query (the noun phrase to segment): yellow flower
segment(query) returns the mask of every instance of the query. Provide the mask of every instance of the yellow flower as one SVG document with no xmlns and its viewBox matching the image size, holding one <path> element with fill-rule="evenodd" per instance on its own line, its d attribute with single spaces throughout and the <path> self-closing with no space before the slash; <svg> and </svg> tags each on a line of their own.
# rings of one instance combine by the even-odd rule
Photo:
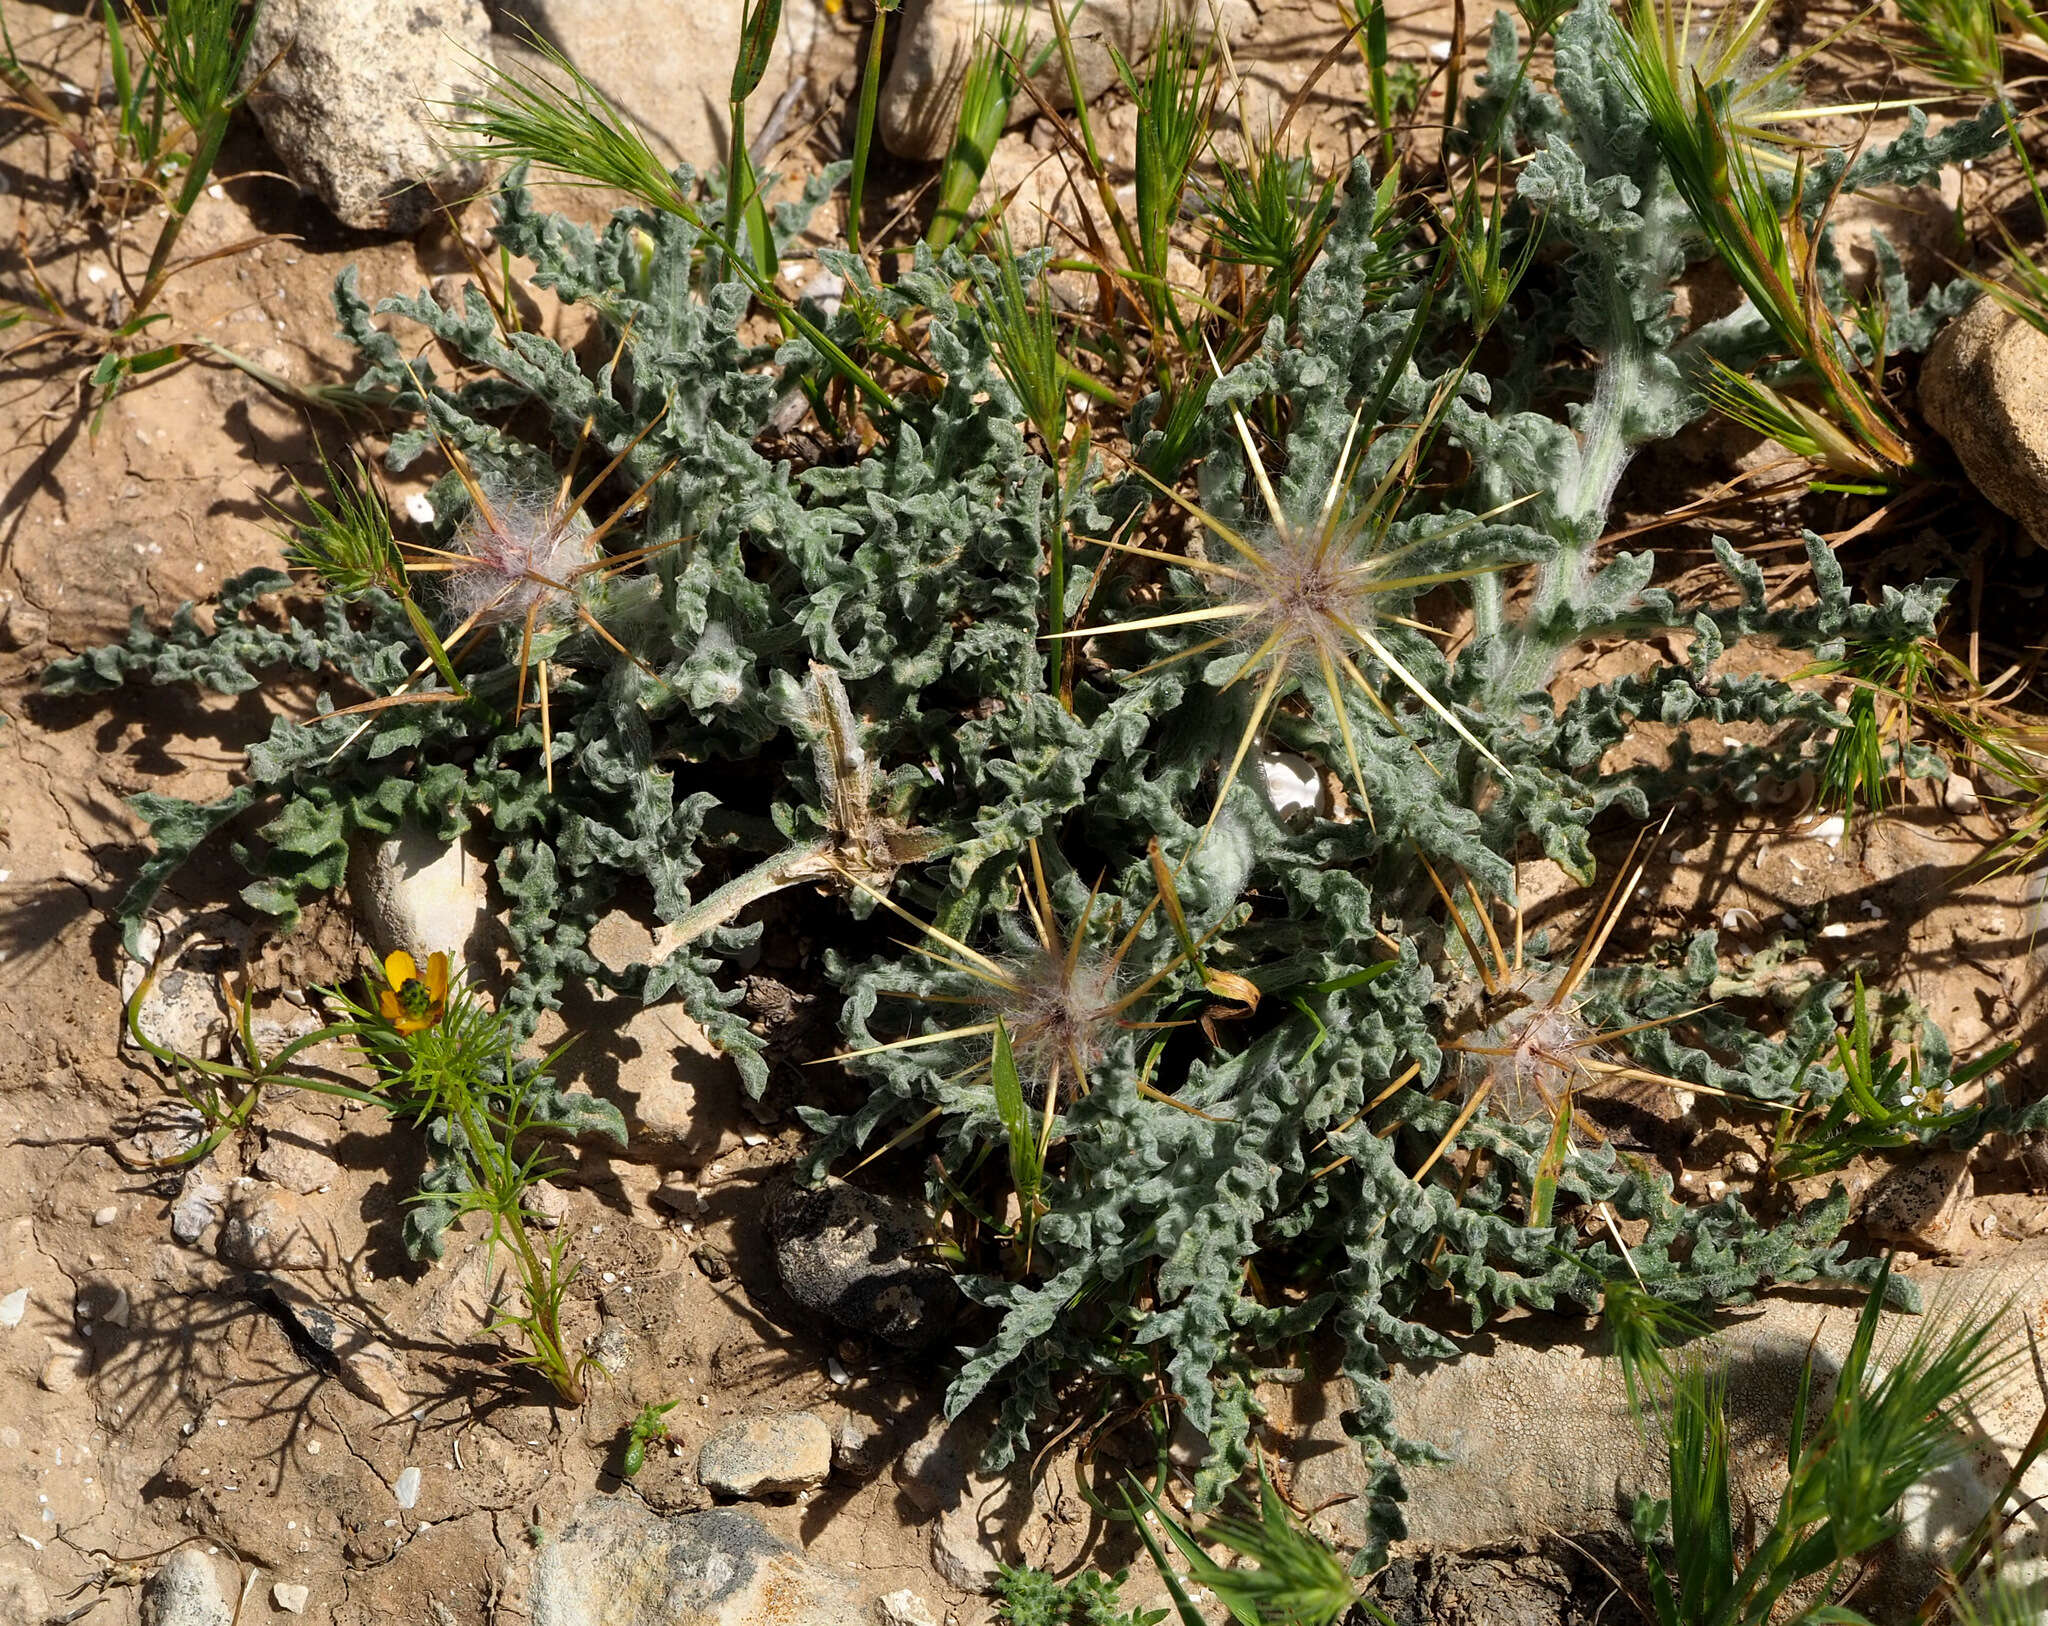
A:
<svg viewBox="0 0 2048 1626">
<path fill-rule="evenodd" d="M 387 956 L 383 970 L 388 987 L 380 994 L 381 1013 L 400 1034 L 414 1034 L 439 1022 L 445 1013 L 449 976 L 449 961 L 446 953 L 436 952 L 430 955 L 424 979 L 410 954 L 400 949 Z"/>
</svg>

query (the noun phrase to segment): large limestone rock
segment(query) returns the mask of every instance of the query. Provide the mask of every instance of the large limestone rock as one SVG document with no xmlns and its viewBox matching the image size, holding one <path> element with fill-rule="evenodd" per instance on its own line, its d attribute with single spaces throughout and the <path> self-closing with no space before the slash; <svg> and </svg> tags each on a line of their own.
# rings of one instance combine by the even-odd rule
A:
<svg viewBox="0 0 2048 1626">
<path fill-rule="evenodd" d="M 408 826 L 387 840 L 361 839 L 351 849 L 349 870 L 349 893 L 365 932 L 381 955 L 404 949 L 423 968 L 433 952 L 448 952 L 454 972 L 479 959 L 490 935 L 488 869 L 461 841 L 444 841 L 422 829 Z"/>
<path fill-rule="evenodd" d="M 991 0 L 906 0 L 891 68 L 878 100 L 877 127 L 885 145 L 901 157 L 928 160 L 941 158 L 952 140 L 967 70 L 979 39 L 1001 25 L 1002 7 Z M 1258 18 L 1250 0 L 1083 0 L 1077 9 L 1066 0 L 1079 80 L 1091 106 L 1118 81 L 1112 48 L 1133 64 L 1141 61 L 1160 31 L 1162 16 L 1170 11 L 1205 36 L 1219 29 L 1232 41 L 1242 38 Z M 1065 109 L 1074 103 L 1057 47 L 1047 0 L 1033 0 L 1022 9 L 1027 20 L 1023 61 L 1040 65 L 1031 82 L 1052 105 Z M 1011 107 L 1011 123 L 1027 118 L 1039 104 L 1021 89 Z"/>
<path fill-rule="evenodd" d="M 665 163 L 688 162 L 700 172 L 725 162 L 732 72 L 739 45 L 744 0 L 504 0 L 500 51 L 519 52 L 529 66 L 547 73 L 544 62 L 520 49 L 534 35 L 564 56 L 643 132 Z M 821 0 L 785 0 L 780 33 L 766 74 L 749 102 L 748 131 L 758 136 L 777 101 L 801 79 L 817 97 L 853 59 L 857 41 L 851 22 L 836 22 Z"/>
<path fill-rule="evenodd" d="M 582 1502 L 568 1525 L 543 1546 L 535 1563 L 529 1606 L 532 1626 L 848 1626 L 867 1626 L 868 1617 L 843 1578 L 812 1564 L 777 1540 L 748 1512 L 722 1509 L 672 1517 L 661 1516 L 630 1497 L 598 1497 Z"/>
<path fill-rule="evenodd" d="M 1592 1340 L 1550 1318 L 1527 1316 L 1497 1324 L 1471 1341 L 1471 1353 L 1455 1362 L 1397 1371 L 1390 1381 L 1398 1434 L 1439 1448 L 1447 1461 L 1404 1468 L 1408 1551 L 1463 1551 L 1504 1546 L 1544 1533 L 1625 1532 L 1634 1495 L 1667 1493 L 1661 1447 L 1637 1425 L 1615 1366 Z M 1766 1522 L 1785 1479 L 1785 1442 L 1796 1385 L 1810 1346 L 1817 1361 L 1816 1407 L 1822 1405 L 1854 1332 L 1861 1301 L 1852 1291 L 1786 1292 L 1719 1320 L 1718 1350 L 1728 1366 L 1733 1482 L 1737 1505 L 1755 1507 Z M 2024 1357 L 1975 1411 L 1971 1448 L 1965 1457 L 1910 1492 L 1903 1510 L 1908 1524 L 1880 1591 L 1907 1610 L 1935 1580 L 1935 1566 L 1974 1529 L 2041 1415 L 2042 1398 Z M 1916 1273 L 1931 1302 L 1926 1318 L 1886 1314 L 1876 1357 L 1965 1309 L 2011 1301 L 2009 1331 L 2024 1356 L 2026 1328 L 2048 1317 L 2048 1242 L 1950 1271 Z M 1342 1385 L 1294 1401 L 1322 1414 L 1299 1416 L 1308 1436 L 1291 1493 L 1309 1507 L 1364 1488 L 1362 1462 L 1337 1421 L 1350 1396 Z M 2012 1527 L 2019 1560 L 2048 1551 L 2048 1511 L 2030 1502 Z M 1324 1533 L 1349 1545 L 1365 1539 L 1363 1497 L 1319 1517 Z M 2048 1461 L 2022 1480 L 2022 1496 L 2048 1496 Z"/>
<path fill-rule="evenodd" d="M 1987 499 L 2023 524 L 2036 542 L 2048 547 L 2048 337 L 1986 295 L 1946 327 L 1931 349 L 1920 379 L 1919 398 L 1924 416 L 1949 442 L 1970 478 Z"/>
<path fill-rule="evenodd" d="M 411 232 L 443 203 L 474 193 L 486 179 L 483 167 L 451 156 L 450 139 L 439 123 L 481 90 L 490 50 L 489 20 L 482 0 L 268 0 L 259 10 L 247 61 L 250 107 L 283 165 L 302 188 L 319 196 L 344 224 L 360 229 Z"/>
</svg>

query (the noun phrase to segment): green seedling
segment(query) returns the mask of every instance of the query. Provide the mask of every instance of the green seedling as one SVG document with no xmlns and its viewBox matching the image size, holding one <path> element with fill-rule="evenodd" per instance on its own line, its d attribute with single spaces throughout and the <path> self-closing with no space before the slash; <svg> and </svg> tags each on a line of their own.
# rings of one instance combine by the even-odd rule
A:
<svg viewBox="0 0 2048 1626">
<path fill-rule="evenodd" d="M 679 1405 L 680 1400 L 664 1403 L 651 1403 L 643 1406 L 629 1425 L 622 1463 L 623 1475 L 628 1478 L 635 1476 L 644 1467 L 648 1448 L 666 1443 L 669 1438 L 667 1414 Z"/>
<path fill-rule="evenodd" d="M 1847 1027 L 1831 1036 L 1832 1073 L 1816 1074 L 1820 1053 L 1808 1056 L 1801 1101 L 1781 1114 L 1771 1163 L 1779 1179 L 1796 1179 L 1842 1167 L 1859 1154 L 1974 1139 L 2001 1102 L 1949 1107 L 1949 1097 L 1986 1081 L 2018 1051 L 2016 1043 L 2004 1042 L 1965 1064 L 1950 1065 L 1943 1044 L 1932 1065 L 1917 1042 L 1900 1054 L 1872 1011 L 1860 973 L 1854 980 Z M 1817 1077 L 1826 1080 L 1824 1089 L 1806 1081 Z"/>
</svg>

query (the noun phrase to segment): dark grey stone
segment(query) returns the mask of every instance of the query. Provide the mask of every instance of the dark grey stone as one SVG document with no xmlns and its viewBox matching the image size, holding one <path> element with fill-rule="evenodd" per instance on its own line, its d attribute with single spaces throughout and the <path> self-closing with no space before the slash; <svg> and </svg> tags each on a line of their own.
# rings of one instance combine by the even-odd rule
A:
<svg viewBox="0 0 2048 1626">
<path fill-rule="evenodd" d="M 920 1348 L 945 1333 L 959 1301 L 949 1272 L 924 1256 L 925 1241 L 908 1206 L 832 1179 L 817 1187 L 797 1185 L 785 1189 L 770 1205 L 767 1221 L 780 1279 L 791 1297 L 805 1310 L 901 1347 Z"/>
</svg>

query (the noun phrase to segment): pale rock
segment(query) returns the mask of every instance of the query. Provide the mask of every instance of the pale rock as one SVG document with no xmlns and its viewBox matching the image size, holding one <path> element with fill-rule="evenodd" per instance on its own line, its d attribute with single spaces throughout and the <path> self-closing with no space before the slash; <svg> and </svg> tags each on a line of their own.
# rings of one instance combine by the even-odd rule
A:
<svg viewBox="0 0 2048 1626">
<path fill-rule="evenodd" d="M 263 1148 L 256 1160 L 255 1173 L 298 1195 L 309 1195 L 334 1182 L 340 1175 L 340 1166 L 327 1152 L 340 1131 L 334 1120 L 297 1113 L 267 1128 Z"/>
<path fill-rule="evenodd" d="M 233 1032 L 234 1017 L 218 979 L 208 973 L 171 967 L 156 976 L 136 1008 L 136 1022 L 142 1033 L 157 1047 L 199 1060 L 218 1060 L 224 1053 Z M 139 986 L 143 970 L 130 962 L 123 981 Z M 124 1021 L 120 1041 L 124 1048 L 139 1049 Z M 124 985 L 124 995 L 131 997 L 135 988 Z M 171 1156 L 185 1148 L 174 1145 Z"/>
<path fill-rule="evenodd" d="M 824 1484 L 832 1468 L 833 1444 L 831 1431 L 821 1419 L 806 1411 L 737 1419 L 714 1432 L 701 1446 L 698 1459 L 699 1481 L 716 1496 L 747 1499 L 797 1494 Z"/>
<path fill-rule="evenodd" d="M 20 1622 L 27 1626 L 40 1626 L 51 1614 L 50 1601 L 42 1582 L 30 1571 L 10 1563 L 0 1563 L 0 1622 Z"/>
<path fill-rule="evenodd" d="M 963 1423 L 948 1423 L 942 1416 L 933 1419 L 923 1434 L 900 1453 L 893 1470 L 896 1483 L 905 1496 L 925 1514 L 936 1514 L 930 1537 L 932 1563 L 949 1585 L 967 1592 L 983 1592 L 993 1584 L 1000 1560 L 992 1549 L 1000 1526 L 1000 1511 L 1012 1492 L 1008 1482 L 978 1472 L 986 1435 L 979 1428 Z"/>
<path fill-rule="evenodd" d="M 1970 815 L 1980 811 L 1982 804 L 1974 784 L 1967 776 L 1951 769 L 1942 785 L 1942 801 L 1948 811 L 1960 815 Z"/>
<path fill-rule="evenodd" d="M 743 0 L 608 0 L 596 6 L 581 0 L 504 0 L 503 13 L 515 26 L 500 37 L 500 58 L 516 55 L 522 66 L 552 78 L 559 75 L 523 45 L 521 24 L 531 29 L 574 64 L 647 137 L 665 163 L 688 162 L 701 173 L 725 162 L 732 71 L 740 40 Z M 766 72 L 748 104 L 748 129 L 757 137 L 778 99 L 800 78 L 822 88 L 852 63 L 856 36 L 850 28 L 835 27 L 822 0 L 785 0 L 780 29 Z"/>
<path fill-rule="evenodd" d="M 314 1219 L 301 1198 L 293 1193 L 244 1181 L 220 1235 L 219 1253 L 226 1262 L 248 1269 L 273 1270 L 309 1270 L 327 1264 L 327 1254 L 316 1235 Z"/>
<path fill-rule="evenodd" d="M 2022 523 L 2035 542 L 2048 547 L 2048 337 L 1986 295 L 1946 326 L 1930 350 L 1919 382 L 1919 405 L 1928 422 L 1948 440 L 1969 477 L 1990 502 Z"/>
<path fill-rule="evenodd" d="M 14 1328 L 20 1324 L 25 1314 L 30 1298 L 30 1288 L 25 1287 L 12 1290 L 0 1299 L 0 1328 Z"/>
<path fill-rule="evenodd" d="M 118 1205 L 107 1205 L 97 1209 L 91 1219 L 95 1228 L 104 1228 L 114 1224 L 120 1219 L 120 1209 Z"/>
<path fill-rule="evenodd" d="M 225 1595 L 216 1564 L 199 1546 L 184 1546 L 169 1556 L 147 1586 L 144 1599 L 144 1619 L 148 1626 L 231 1626 L 234 1615 Z"/>
<path fill-rule="evenodd" d="M 295 1615 L 304 1614 L 310 1594 L 310 1588 L 303 1584 L 279 1582 L 273 1585 L 271 1593 L 274 1606 L 281 1611 Z"/>
<path fill-rule="evenodd" d="M 439 127 L 484 88 L 490 57 L 490 18 L 482 0 L 269 0 L 258 10 L 247 61 L 249 104 L 274 151 L 300 187 L 318 196 L 346 226 L 410 233 L 440 209 L 479 190 L 487 175 L 481 164 L 452 156 L 462 138 Z"/>
<path fill-rule="evenodd" d="M 981 1521 L 972 1507 L 966 1505 L 945 1510 L 933 1524 L 930 1541 L 931 1561 L 936 1572 L 953 1588 L 974 1594 L 992 1591 L 1002 1563 L 986 1542 Z"/>
<path fill-rule="evenodd" d="M 607 1315 L 602 1318 L 598 1331 L 587 1342 L 587 1352 L 593 1362 L 605 1373 L 615 1375 L 626 1373 L 632 1358 L 632 1349 L 626 1328 L 618 1317 Z"/>
<path fill-rule="evenodd" d="M 413 826 L 394 837 L 383 841 L 361 841 L 352 848 L 349 869 L 349 895 L 368 936 L 382 955 L 404 949 L 423 968 L 432 952 L 448 952 L 454 971 L 480 957 L 488 936 L 489 908 L 487 868 L 458 841 L 443 841 Z"/>
<path fill-rule="evenodd" d="M 920 1595 L 906 1588 L 880 1597 L 876 1600 L 874 1612 L 876 1626 L 939 1626 L 930 1607 Z"/>
<path fill-rule="evenodd" d="M 985 1433 L 965 1422 L 950 1422 L 942 1414 L 933 1418 L 922 1434 L 903 1449 L 894 1463 L 893 1476 L 898 1487 L 915 1506 L 929 1516 L 969 1498 L 998 1488 L 998 1482 L 981 1478 L 978 1469 L 985 1443 Z"/>
<path fill-rule="evenodd" d="M 725 1508 L 665 1518 L 631 1498 L 595 1496 L 580 1503 L 567 1526 L 543 1544 L 534 1562 L 528 1605 L 531 1626 L 767 1626 L 873 1626 L 845 1579 L 812 1563 L 773 1537 L 749 1511 Z"/>
<path fill-rule="evenodd" d="M 188 1152 L 199 1143 L 206 1133 L 205 1125 L 195 1111 L 180 1106 L 154 1108 L 143 1127 L 124 1139 L 121 1144 L 127 1161 L 138 1164 L 166 1164 Z"/>
<path fill-rule="evenodd" d="M 1974 1190 L 1967 1151 L 1938 1151 L 1925 1154 L 1910 1164 L 1892 1169 L 1864 1195 L 1857 1216 L 1864 1229 L 1880 1239 L 1912 1246 L 1924 1255 L 1945 1252 L 1955 1217 Z"/>
<path fill-rule="evenodd" d="M 923 161 L 943 158 L 954 134 L 966 72 L 979 39 L 1001 27 L 1002 9 L 992 0 L 908 0 L 901 15 L 892 64 L 878 100 L 877 127 L 885 145 L 899 156 Z M 1079 0 L 1067 0 L 1079 82 L 1092 108 L 1118 80 L 1111 47 L 1135 64 L 1143 61 L 1159 32 L 1163 12 L 1170 6 L 1203 37 L 1219 23 L 1229 40 L 1242 39 L 1258 16 L 1249 0 Z M 1022 9 L 1026 36 L 1020 56 L 1025 62 L 1043 62 L 1031 82 L 1053 107 L 1071 109 L 1073 99 L 1050 20 L 1048 0 L 1030 0 Z M 1021 87 L 1010 108 L 1010 124 L 1031 116 L 1038 103 Z"/>
<path fill-rule="evenodd" d="M 523 1204 L 543 1230 L 557 1230 L 568 1219 L 571 1209 L 571 1201 L 567 1192 L 550 1181 L 542 1180 L 529 1185 L 523 1194 Z"/>
<path fill-rule="evenodd" d="M 410 1511 L 417 1505 L 422 1485 L 422 1471 L 416 1466 L 407 1466 L 398 1476 L 393 1486 L 394 1499 L 401 1510 Z"/>
<path fill-rule="evenodd" d="M 854 1481 L 865 1482 L 876 1478 L 886 1464 L 890 1435 L 885 1425 L 874 1419 L 850 1412 L 839 1419 L 832 1436 L 832 1465 L 835 1471 Z"/>
<path fill-rule="evenodd" d="M 98 1321 L 124 1330 L 129 1326 L 132 1311 L 130 1296 L 125 1286 L 109 1280 L 94 1280 L 82 1284 L 74 1294 L 74 1315 L 82 1327 Z"/>
<path fill-rule="evenodd" d="M 1600 1353 L 1601 1337 L 1531 1313 L 1492 1324 L 1486 1352 L 1451 1362 L 1398 1367 L 1389 1380 L 1393 1433 L 1440 1449 L 1446 1461 L 1404 1465 L 1406 1552 L 1462 1552 L 1517 1543 L 1534 1530 L 1626 1536 L 1628 1506 L 1637 1494 L 1667 1495 L 1664 1456 L 1653 1435 L 1638 1428 L 1616 1365 Z M 1785 1478 L 1785 1434 L 1809 1347 L 1817 1361 L 1813 1410 L 1824 1407 L 1856 1326 L 1862 1296 L 1849 1288 L 1777 1298 L 1719 1319 L 1714 1351 L 1729 1373 L 1731 1485 L 1738 1506 L 1773 1507 Z M 1963 1459 L 1914 1493 L 1899 1554 L 1858 1595 L 1898 1604 L 1907 1618 L 1963 1532 L 1975 1528 L 2040 1417 L 2040 1399 L 2024 1359 L 1970 1409 L 1971 1442 Z M 1350 1548 L 1367 1535 L 1366 1470 L 1338 1420 L 1350 1401 L 1347 1384 L 1290 1390 L 1283 1404 L 1301 1407 L 1292 1499 L 1313 1507 L 1345 1494 L 1358 1497 L 1316 1516 L 1314 1528 Z M 1873 1357 L 1879 1368 L 1911 1339 L 1958 1311 L 2011 1301 L 2014 1335 L 2048 1317 L 2048 1242 L 2035 1241 L 1944 1273 L 1942 1289 L 1925 1316 L 1883 1315 Z M 2036 1499 L 2048 1496 L 2048 1462 L 2040 1462 L 2021 1481 L 2012 1557 L 2021 1562 L 2048 1552 L 2048 1517 Z"/>
<path fill-rule="evenodd" d="M 741 1095 L 738 1072 L 676 1003 L 638 1009 L 610 1034 L 590 1036 L 581 1047 L 585 1079 L 594 1093 L 618 1101 L 627 1118 L 628 1146 L 615 1156 L 668 1168 L 698 1168 L 739 1145 L 735 1128 Z"/>
<path fill-rule="evenodd" d="M 51 1350 L 38 1375 L 38 1386 L 51 1393 L 62 1394 L 74 1389 L 89 1367 L 91 1360 L 90 1352 L 77 1344 L 52 1339 Z"/>
<path fill-rule="evenodd" d="M 372 1340 L 358 1346 L 338 1349 L 339 1375 L 344 1386 L 361 1398 L 381 1407 L 390 1417 L 402 1416 L 412 1408 L 411 1374 L 402 1356 L 381 1341 Z"/>
<path fill-rule="evenodd" d="M 171 1207 L 170 1220 L 172 1234 L 179 1242 L 189 1245 L 197 1244 L 208 1229 L 219 1221 L 226 1196 L 223 1186 L 191 1170 L 185 1175 L 178 1197 Z"/>
</svg>

